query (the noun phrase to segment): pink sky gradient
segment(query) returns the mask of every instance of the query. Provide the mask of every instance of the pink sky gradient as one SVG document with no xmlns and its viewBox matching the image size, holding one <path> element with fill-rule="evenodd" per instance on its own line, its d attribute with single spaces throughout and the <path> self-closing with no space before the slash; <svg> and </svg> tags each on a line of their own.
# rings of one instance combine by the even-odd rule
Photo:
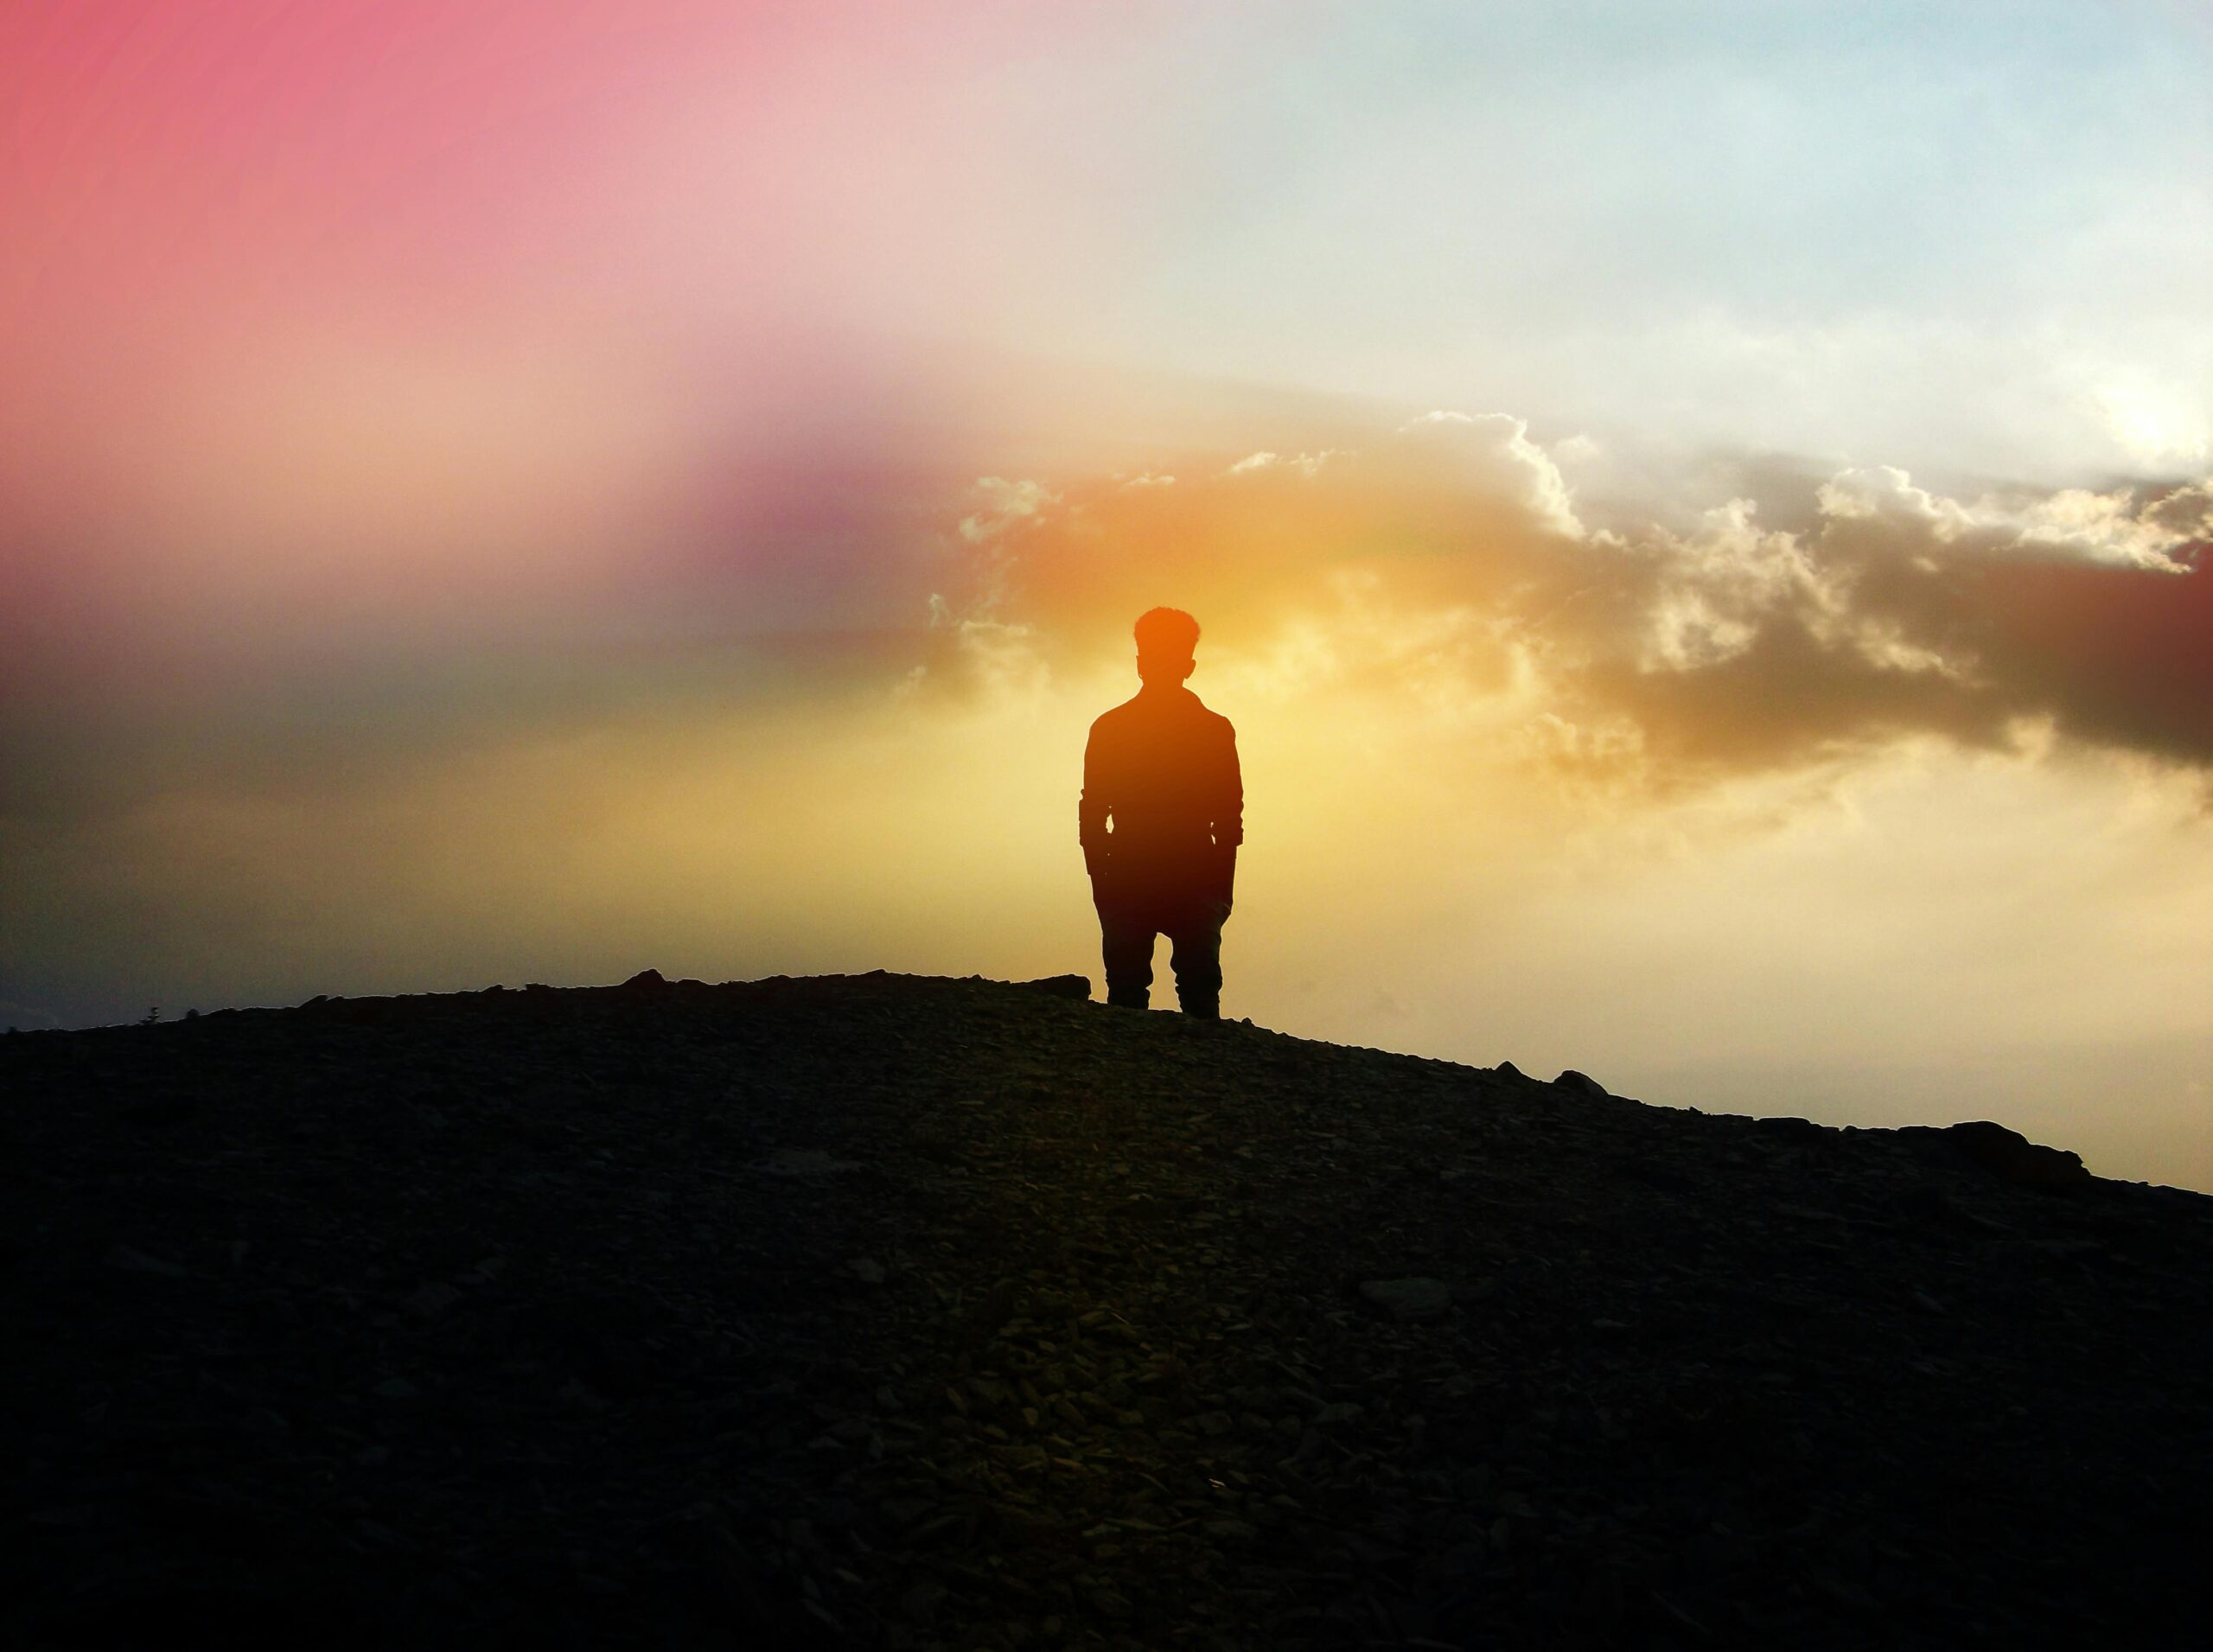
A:
<svg viewBox="0 0 2213 1652">
<path fill-rule="evenodd" d="M 10 641 L 81 667 L 120 652 L 226 654 L 308 627 L 450 622 L 456 606 L 555 611 L 739 553 L 768 561 L 823 500 L 871 517 L 885 491 L 945 482 L 966 422 L 995 422 L 974 375 L 902 362 L 894 344 L 998 309 L 1025 271 L 1019 243 L 1103 257 L 1108 218 L 1036 213 L 1036 153 L 1011 142 L 979 87 L 985 68 L 1100 28 L 1036 8 L 705 5 L 663 3 L 18 5 L 0 17 L 0 567 L 28 587 Z"/>
</svg>

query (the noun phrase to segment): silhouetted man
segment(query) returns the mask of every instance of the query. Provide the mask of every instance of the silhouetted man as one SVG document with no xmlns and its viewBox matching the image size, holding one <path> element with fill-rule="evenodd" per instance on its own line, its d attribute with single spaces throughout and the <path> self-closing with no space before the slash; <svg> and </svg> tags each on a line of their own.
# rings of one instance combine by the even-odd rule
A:
<svg viewBox="0 0 2213 1652">
<path fill-rule="evenodd" d="M 1221 928 L 1231 911 L 1236 851 L 1242 839 L 1242 790 L 1234 730 L 1227 719 L 1207 710 L 1183 684 L 1194 669 L 1199 624 L 1182 610 L 1157 607 L 1136 621 L 1137 668 L 1144 686 L 1133 698 L 1099 717 L 1089 731 L 1079 811 L 1080 837 L 1099 915 L 1109 1004 L 1148 1008 L 1156 934 L 1170 935 L 1178 1000 L 1185 1014 L 1210 1019 L 1219 1017 Z"/>
</svg>

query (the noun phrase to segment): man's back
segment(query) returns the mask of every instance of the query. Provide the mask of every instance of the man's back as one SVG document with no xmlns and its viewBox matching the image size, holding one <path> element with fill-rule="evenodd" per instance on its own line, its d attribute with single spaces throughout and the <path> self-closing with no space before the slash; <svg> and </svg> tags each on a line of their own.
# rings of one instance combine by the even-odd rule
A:
<svg viewBox="0 0 2213 1652">
<path fill-rule="evenodd" d="M 1087 824 L 1112 818 L 1118 847 L 1135 848 L 1141 842 L 1165 850 L 1238 842 L 1241 838 L 1241 786 L 1232 727 L 1228 719 L 1208 710 L 1189 689 L 1148 688 L 1094 720 L 1087 748 L 1082 813 Z"/>
<path fill-rule="evenodd" d="M 1179 889 L 1209 890 L 1223 880 L 1224 852 L 1241 841 L 1242 792 L 1233 728 L 1228 719 L 1210 711 L 1186 688 L 1154 686 L 1094 721 L 1087 747 L 1079 826 L 1087 860 L 1118 890 L 1163 894 Z"/>
</svg>

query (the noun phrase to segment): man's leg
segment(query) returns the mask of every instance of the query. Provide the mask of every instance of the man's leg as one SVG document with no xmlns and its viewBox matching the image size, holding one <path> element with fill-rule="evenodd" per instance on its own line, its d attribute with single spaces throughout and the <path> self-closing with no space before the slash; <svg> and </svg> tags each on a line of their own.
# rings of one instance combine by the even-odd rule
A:
<svg viewBox="0 0 2213 1652">
<path fill-rule="evenodd" d="M 1219 960 L 1221 928 L 1231 909 L 1227 903 L 1204 902 L 1195 903 L 1179 916 L 1170 934 L 1173 945 L 1171 961 L 1180 1006 L 1185 1014 L 1205 1019 L 1218 1018 L 1221 976 Z"/>
<path fill-rule="evenodd" d="M 1155 934 L 1154 927 L 1119 903 L 1100 903 L 1098 908 L 1102 935 L 1102 951 L 1109 1005 L 1145 1010 L 1149 1007 Z"/>
</svg>

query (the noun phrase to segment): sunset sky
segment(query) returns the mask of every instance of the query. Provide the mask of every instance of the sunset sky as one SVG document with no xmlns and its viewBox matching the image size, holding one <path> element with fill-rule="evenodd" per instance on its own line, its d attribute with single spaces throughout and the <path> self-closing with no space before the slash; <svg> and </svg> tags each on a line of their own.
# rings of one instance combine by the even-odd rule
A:
<svg viewBox="0 0 2213 1652">
<path fill-rule="evenodd" d="M 1133 690 L 1129 623 L 1156 603 L 1189 608 L 1205 627 L 1192 689 L 1237 725 L 1248 800 L 1223 1010 L 1291 1033 L 1598 1080 L 1653 1103 L 1878 1125 L 1993 1117 L 2114 1176 L 2213 1190 L 2213 15 L 2192 4 L 883 3 L 18 0 L 0 9 L 0 1024 L 73 1026 L 328 994 L 886 969 L 1012 978 L 1100 969 L 1075 814 L 1087 724 Z"/>
</svg>

